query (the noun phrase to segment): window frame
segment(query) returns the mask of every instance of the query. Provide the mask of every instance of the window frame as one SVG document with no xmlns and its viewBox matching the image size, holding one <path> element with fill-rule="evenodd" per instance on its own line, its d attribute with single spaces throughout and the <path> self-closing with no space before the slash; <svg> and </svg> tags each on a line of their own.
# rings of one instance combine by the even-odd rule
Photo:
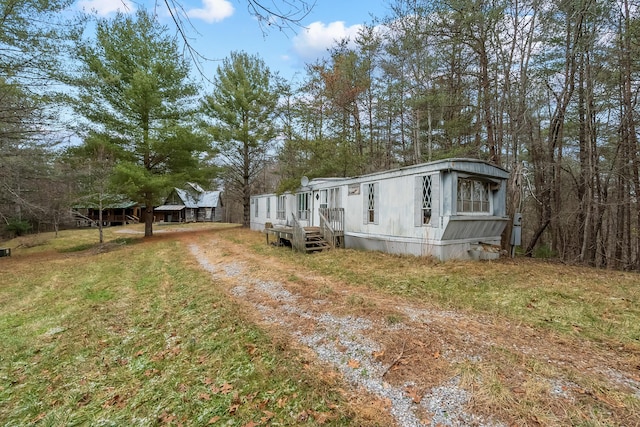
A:
<svg viewBox="0 0 640 427">
<path fill-rule="evenodd" d="M 492 182 L 488 180 L 472 176 L 458 176 L 456 182 L 456 214 L 461 215 L 491 215 L 493 210 L 492 204 L 491 189 Z M 469 183 L 468 195 L 462 194 L 465 190 L 460 187 L 465 183 Z M 481 193 L 477 193 L 478 188 L 482 190 Z M 477 199 L 479 195 L 480 200 Z"/>
<path fill-rule="evenodd" d="M 276 219 L 281 220 L 285 220 L 286 218 L 286 196 L 284 195 L 280 195 L 277 200 L 276 215 Z"/>
<path fill-rule="evenodd" d="M 298 220 L 306 221 L 309 220 L 310 208 L 309 210 L 311 194 L 310 192 L 303 192 L 301 193 L 297 193 L 297 216 Z"/>
<path fill-rule="evenodd" d="M 328 203 L 328 191 L 327 189 L 323 189 L 319 191 L 319 207 L 320 209 L 324 208 L 328 208 L 329 204 Z"/>
<path fill-rule="evenodd" d="M 421 214 L 421 225 L 430 225 L 431 223 L 433 211 L 433 179 L 431 175 L 423 175 L 420 180 L 421 186 L 421 208 L 420 206 Z"/>
<path fill-rule="evenodd" d="M 362 183 L 362 189 L 361 193 L 363 196 L 363 224 L 379 224 L 380 216 L 379 209 L 380 211 L 380 191 L 379 182 Z"/>
<path fill-rule="evenodd" d="M 271 209 L 271 205 L 270 200 L 271 202 L 271 197 L 267 197 L 266 200 L 266 218 L 270 219 Z"/>
<path fill-rule="evenodd" d="M 439 228 L 441 220 L 440 213 L 443 196 L 440 190 L 441 180 L 441 174 L 438 170 L 433 172 L 423 173 L 415 176 L 414 181 L 414 227 L 424 227 Z M 425 203 L 425 189 L 424 184 L 425 180 L 430 180 L 430 186 L 429 191 L 430 199 L 429 204 L 430 214 L 429 221 L 425 223 L 425 213 L 423 210 L 426 208 Z"/>
<path fill-rule="evenodd" d="M 341 206 L 340 191 L 340 187 L 334 187 L 329 189 L 329 193 L 328 200 L 329 208 L 340 208 Z"/>
</svg>

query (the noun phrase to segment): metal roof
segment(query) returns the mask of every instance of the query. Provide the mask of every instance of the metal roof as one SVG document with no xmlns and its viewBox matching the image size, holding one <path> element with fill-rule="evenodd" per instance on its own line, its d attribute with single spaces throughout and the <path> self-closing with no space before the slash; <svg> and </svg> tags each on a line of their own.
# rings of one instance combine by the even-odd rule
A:
<svg viewBox="0 0 640 427">
<path fill-rule="evenodd" d="M 176 188 L 175 189 L 177 194 L 180 199 L 184 204 L 186 207 L 191 208 L 197 208 L 198 206 L 198 200 L 193 197 L 188 191 L 182 189 Z"/>
<path fill-rule="evenodd" d="M 183 202 L 185 207 L 190 208 L 194 208 L 217 207 L 221 206 L 221 191 L 198 191 L 197 197 L 188 191 L 183 189 L 175 188 L 176 193 L 181 201 Z M 194 189 L 201 187 L 196 184 L 188 184 Z M 165 206 L 178 206 L 176 205 L 162 205 Z"/>
<path fill-rule="evenodd" d="M 160 206 L 156 207 L 155 206 L 154 211 L 180 211 L 186 208 L 185 207 L 184 205 L 162 205 Z"/>
<path fill-rule="evenodd" d="M 138 205 L 138 203 L 131 201 L 121 201 L 123 202 L 103 203 L 102 208 L 103 210 L 108 209 L 125 209 L 133 207 Z M 79 209 L 88 208 L 95 209 L 99 209 L 99 204 L 91 202 L 90 203 L 74 205 L 73 208 Z"/>
<path fill-rule="evenodd" d="M 188 182 L 187 185 L 191 187 L 196 191 L 199 193 L 202 193 L 206 191 L 199 185 L 200 184 Z"/>
<path fill-rule="evenodd" d="M 220 203 L 220 191 L 208 191 L 203 193 L 202 192 L 198 205 L 200 207 L 218 207 Z"/>
</svg>

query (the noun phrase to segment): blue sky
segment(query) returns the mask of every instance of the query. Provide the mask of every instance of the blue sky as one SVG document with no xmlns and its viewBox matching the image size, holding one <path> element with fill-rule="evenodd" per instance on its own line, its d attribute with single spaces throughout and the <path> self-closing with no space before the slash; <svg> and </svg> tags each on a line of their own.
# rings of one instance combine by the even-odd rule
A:
<svg viewBox="0 0 640 427">
<path fill-rule="evenodd" d="M 388 0 L 316 0 L 316 4 L 302 22 L 303 27 L 283 32 L 273 28 L 264 32 L 256 19 L 249 14 L 246 0 L 181 0 L 182 7 L 190 19 L 193 29 L 189 29 L 189 35 L 193 44 L 200 54 L 215 61 L 204 63 L 205 74 L 211 77 L 220 60 L 228 56 L 231 51 L 243 51 L 260 56 L 272 71 L 277 71 L 285 78 L 294 80 L 304 74 L 304 64 L 309 63 L 326 54 L 327 49 L 336 40 L 355 35 L 362 24 L 371 23 L 373 17 L 384 17 L 388 11 Z M 171 20 L 162 0 L 158 3 L 153 0 L 132 1 L 128 0 L 78 0 L 76 7 L 89 11 L 94 10 L 99 16 L 106 17 L 112 16 L 118 10 L 131 14 L 137 8 L 145 7 L 150 10 L 157 8 L 161 21 L 173 29 Z M 285 5 L 287 0 L 261 0 L 263 5 Z"/>
</svg>

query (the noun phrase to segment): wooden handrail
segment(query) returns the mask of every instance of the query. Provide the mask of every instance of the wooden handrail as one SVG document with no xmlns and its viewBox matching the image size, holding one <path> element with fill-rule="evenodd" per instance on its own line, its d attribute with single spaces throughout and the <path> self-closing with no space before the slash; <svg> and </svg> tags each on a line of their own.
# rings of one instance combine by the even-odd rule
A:
<svg viewBox="0 0 640 427">
<path fill-rule="evenodd" d="M 344 229 L 344 209 L 338 208 L 319 208 L 320 228 L 324 239 L 334 248 L 338 245 L 338 237 L 343 235 Z"/>
<path fill-rule="evenodd" d="M 292 244 L 293 248 L 301 252 L 305 252 L 306 232 L 300 224 L 292 212 L 293 226 L 293 239 Z"/>
<path fill-rule="evenodd" d="M 331 225 L 329 221 L 325 216 L 322 208 L 319 212 L 320 223 L 320 227 L 322 235 L 325 241 L 326 241 L 330 244 L 332 248 L 336 248 L 336 239 L 335 232 Z"/>
</svg>

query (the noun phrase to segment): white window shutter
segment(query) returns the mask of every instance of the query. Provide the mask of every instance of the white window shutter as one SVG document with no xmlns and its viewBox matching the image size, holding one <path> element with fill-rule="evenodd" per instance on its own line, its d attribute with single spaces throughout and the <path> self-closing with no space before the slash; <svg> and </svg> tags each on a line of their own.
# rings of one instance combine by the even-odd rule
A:
<svg viewBox="0 0 640 427">
<path fill-rule="evenodd" d="M 368 185 L 366 184 L 361 184 L 361 189 L 360 193 L 361 197 L 363 212 L 363 224 L 368 224 L 368 202 L 369 198 L 368 189 Z"/>
<path fill-rule="evenodd" d="M 379 224 L 380 209 L 379 194 L 379 183 L 375 183 L 374 186 L 374 224 Z"/>
<path fill-rule="evenodd" d="M 440 180 L 440 172 L 431 176 L 432 182 L 432 195 L 431 226 L 438 228 L 440 225 L 440 207 L 442 202 L 442 198 Z"/>
<path fill-rule="evenodd" d="M 416 176 L 414 180 L 414 226 L 418 227 L 422 226 L 422 185 L 423 176 Z"/>
</svg>

